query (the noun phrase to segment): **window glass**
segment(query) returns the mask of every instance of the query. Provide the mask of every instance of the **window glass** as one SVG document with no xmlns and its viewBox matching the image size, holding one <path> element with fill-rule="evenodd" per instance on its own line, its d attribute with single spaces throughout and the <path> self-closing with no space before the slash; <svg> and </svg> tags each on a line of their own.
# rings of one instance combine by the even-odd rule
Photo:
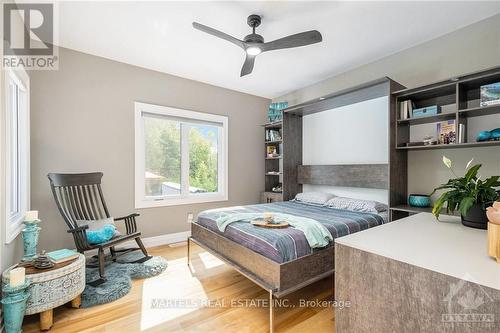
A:
<svg viewBox="0 0 500 333">
<path fill-rule="evenodd" d="M 145 116 L 144 121 L 145 145 L 145 195 L 151 197 L 174 195 L 179 195 L 181 192 L 181 139 L 180 122 L 158 117 L 151 117 Z"/>
<path fill-rule="evenodd" d="M 136 102 L 135 107 L 135 119 L 136 123 L 135 132 L 136 147 L 135 154 L 135 203 L 137 208 L 220 201 L 227 200 L 227 117 Z"/>
<path fill-rule="evenodd" d="M 207 125 L 191 125 L 189 128 L 189 182 L 190 186 L 189 193 L 197 193 L 218 192 L 218 127 Z"/>
</svg>

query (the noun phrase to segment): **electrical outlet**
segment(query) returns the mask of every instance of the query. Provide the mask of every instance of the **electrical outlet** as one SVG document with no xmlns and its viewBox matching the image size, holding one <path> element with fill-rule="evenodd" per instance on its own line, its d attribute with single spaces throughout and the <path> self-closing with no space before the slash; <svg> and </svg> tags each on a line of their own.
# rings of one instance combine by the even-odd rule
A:
<svg viewBox="0 0 500 333">
<path fill-rule="evenodd" d="M 188 213 L 187 216 L 187 223 L 190 224 L 193 222 L 193 213 Z"/>
</svg>

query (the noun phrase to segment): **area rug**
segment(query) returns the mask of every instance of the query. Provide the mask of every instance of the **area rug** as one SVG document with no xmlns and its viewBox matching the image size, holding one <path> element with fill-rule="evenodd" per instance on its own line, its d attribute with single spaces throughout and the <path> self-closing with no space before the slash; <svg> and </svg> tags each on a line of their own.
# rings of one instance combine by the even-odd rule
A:
<svg viewBox="0 0 500 333">
<path fill-rule="evenodd" d="M 89 283 L 99 278 L 98 268 L 86 268 L 86 280 L 87 284 L 82 296 L 82 302 L 81 307 L 85 308 L 114 301 L 128 294 L 132 286 L 132 279 L 138 279 L 151 277 L 161 274 L 167 267 L 167 261 L 163 257 L 155 256 L 143 263 L 128 263 L 142 258 L 143 254 L 139 252 L 134 252 L 120 257 L 117 261 L 107 265 L 105 271 L 107 281 L 96 287 L 90 286 Z M 96 259 L 93 258 L 88 260 L 88 263 L 97 263 Z"/>
</svg>

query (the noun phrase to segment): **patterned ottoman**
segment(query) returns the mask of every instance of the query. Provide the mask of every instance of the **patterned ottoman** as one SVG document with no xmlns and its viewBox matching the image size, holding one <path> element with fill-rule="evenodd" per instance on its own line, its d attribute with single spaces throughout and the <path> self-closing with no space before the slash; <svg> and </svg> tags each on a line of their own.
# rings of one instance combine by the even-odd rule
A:
<svg viewBox="0 0 500 333">
<path fill-rule="evenodd" d="M 46 330 L 50 329 L 53 323 L 53 309 L 71 301 L 71 305 L 77 309 L 80 305 L 81 300 L 80 295 L 85 288 L 85 256 L 79 253 L 79 257 L 74 261 L 64 266 L 46 271 L 39 271 L 40 273 L 31 274 L 27 271 L 26 278 L 30 280 L 31 284 L 28 290 L 30 294 L 27 303 L 26 315 L 40 313 L 40 330 Z M 5 285 L 9 283 L 9 276 L 8 272 L 16 266 L 12 266 L 3 273 L 2 281 Z"/>
</svg>

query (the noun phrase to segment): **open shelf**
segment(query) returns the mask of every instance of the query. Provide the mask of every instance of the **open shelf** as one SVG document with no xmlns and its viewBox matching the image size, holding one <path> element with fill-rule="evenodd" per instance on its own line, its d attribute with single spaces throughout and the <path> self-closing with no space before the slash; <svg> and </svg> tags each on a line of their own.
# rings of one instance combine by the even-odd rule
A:
<svg viewBox="0 0 500 333">
<path fill-rule="evenodd" d="M 496 114 L 500 114 L 500 104 L 495 104 L 497 105 L 492 105 L 484 107 L 476 107 L 460 110 L 459 111 L 460 116 L 473 117 L 488 115 Z"/>
<path fill-rule="evenodd" d="M 269 160 L 275 160 L 282 159 L 282 156 L 278 156 L 276 157 L 267 157 L 264 159 Z"/>
<path fill-rule="evenodd" d="M 393 94 L 396 95 L 403 100 L 416 98 L 417 99 L 427 99 L 437 97 L 437 96 L 455 94 L 455 87 L 456 83 L 452 81 L 448 81 L 446 82 L 441 82 L 418 88 L 405 89 L 394 92 Z"/>
<path fill-rule="evenodd" d="M 280 173 L 270 173 L 268 172 L 264 174 L 267 176 L 278 176 L 282 175 L 281 171 Z"/>
<path fill-rule="evenodd" d="M 419 213 L 432 213 L 432 207 L 424 207 L 426 208 L 419 207 L 415 207 L 405 204 L 401 204 L 403 205 L 399 205 L 392 207 L 389 208 L 392 210 L 406 212 L 414 214 Z M 444 208 L 441 212 L 441 214 L 446 215 L 448 215 L 445 210 Z M 456 213 L 450 214 L 456 216 L 460 216 L 460 214 L 455 212 Z"/>
<path fill-rule="evenodd" d="M 473 142 L 469 143 L 451 144 L 442 144 L 423 146 L 413 146 L 405 147 L 405 146 L 395 148 L 398 150 L 420 150 L 443 149 L 454 149 L 458 148 L 481 147 L 496 146 L 500 145 L 500 141 L 486 141 L 484 142 Z"/>
<path fill-rule="evenodd" d="M 278 144 L 282 143 L 282 140 L 278 140 L 274 141 L 266 141 L 265 144 Z"/>
<path fill-rule="evenodd" d="M 402 119 L 398 120 L 398 124 L 408 124 L 412 125 L 428 123 L 436 122 L 455 119 L 456 115 L 456 113 L 439 113 L 441 114 L 426 116 L 418 117 L 406 119 Z"/>
<path fill-rule="evenodd" d="M 267 123 L 262 126 L 265 127 L 267 129 L 277 128 L 281 128 L 282 126 L 282 121 L 278 121 L 280 122 L 277 122 Z"/>
</svg>

